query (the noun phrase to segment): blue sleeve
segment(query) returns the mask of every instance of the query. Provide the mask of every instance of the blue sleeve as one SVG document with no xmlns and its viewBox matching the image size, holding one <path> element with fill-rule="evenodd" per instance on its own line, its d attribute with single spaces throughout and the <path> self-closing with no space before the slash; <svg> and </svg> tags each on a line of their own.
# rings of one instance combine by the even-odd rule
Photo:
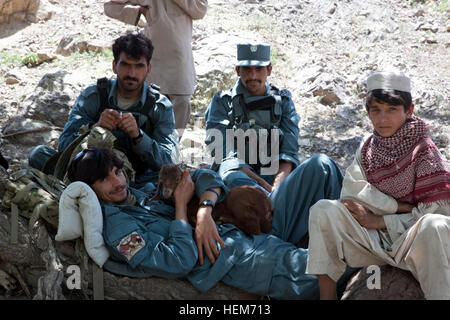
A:
<svg viewBox="0 0 450 320">
<path fill-rule="evenodd" d="M 155 171 L 159 171 L 162 165 L 168 163 L 175 163 L 178 151 L 178 135 L 176 131 L 172 104 L 167 98 L 161 95 L 159 100 L 158 100 L 155 108 L 150 115 L 153 124 L 152 133 L 145 131 L 143 137 L 139 144 L 133 146 L 133 150 L 140 158 L 143 162 L 147 163 L 149 167 Z"/>
<path fill-rule="evenodd" d="M 227 129 L 232 129 L 232 125 L 229 114 L 231 111 L 231 103 L 229 95 L 223 95 L 223 91 L 219 91 L 213 98 L 205 113 L 206 129 L 206 136 L 205 143 L 210 154 L 213 159 L 212 169 L 217 171 L 220 165 L 221 167 L 221 171 L 226 171 L 243 167 L 251 167 L 244 162 L 238 159 L 236 150 L 233 148 L 227 151 L 226 138 Z"/>
<path fill-rule="evenodd" d="M 192 228 L 187 222 L 180 220 L 173 220 L 170 225 L 168 237 L 164 239 L 152 233 L 150 228 L 146 230 L 146 236 L 148 240 L 147 248 L 135 263 L 139 263 L 139 267 L 145 270 L 151 271 L 156 276 L 171 278 L 177 278 L 186 276 L 192 269 L 195 265 L 198 259 L 196 243 L 193 239 Z"/>
<path fill-rule="evenodd" d="M 298 125 L 300 118 L 295 109 L 295 106 L 291 98 L 283 97 L 282 112 L 282 116 L 280 124 L 280 128 L 283 134 L 283 139 L 280 148 L 279 160 L 284 160 L 293 163 L 295 168 L 299 163 L 298 157 L 299 145 L 298 147 L 299 129 Z"/>
<path fill-rule="evenodd" d="M 223 181 L 218 174 L 214 171 L 206 169 L 196 169 L 192 175 L 192 180 L 195 181 L 195 189 L 196 195 L 200 198 L 201 195 L 206 191 L 213 188 L 221 188 L 222 190 L 221 194 L 217 202 L 219 202 L 226 198 L 229 190 L 225 185 Z"/>
<path fill-rule="evenodd" d="M 124 262 L 137 274 L 144 274 L 148 276 L 158 276 L 168 278 L 178 278 L 187 275 L 195 265 L 198 259 L 196 245 L 192 233 L 192 228 L 188 223 L 181 220 L 169 220 L 155 214 L 154 216 L 145 216 L 152 213 L 145 212 L 136 214 L 122 211 L 116 207 L 112 207 L 114 209 L 105 211 L 105 216 L 103 236 L 106 244 L 113 258 L 118 261 Z"/>
<path fill-rule="evenodd" d="M 87 126 L 94 124 L 98 119 L 98 112 L 100 104 L 98 91 L 96 85 L 92 85 L 85 89 L 77 98 L 68 118 L 68 120 L 58 140 L 58 150 L 61 151 L 67 148 L 68 145 L 79 136 L 79 130 L 83 124 Z"/>
</svg>

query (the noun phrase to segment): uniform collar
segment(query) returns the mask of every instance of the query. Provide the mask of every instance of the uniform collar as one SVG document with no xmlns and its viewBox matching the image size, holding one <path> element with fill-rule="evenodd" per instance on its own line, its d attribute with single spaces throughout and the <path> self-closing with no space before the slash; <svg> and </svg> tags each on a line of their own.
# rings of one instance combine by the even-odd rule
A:
<svg viewBox="0 0 450 320">
<path fill-rule="evenodd" d="M 112 81 L 112 84 L 111 89 L 109 93 L 108 100 L 109 104 L 118 107 L 117 94 L 117 79 L 116 79 Z M 143 88 L 140 99 L 137 105 L 138 109 L 145 105 L 146 100 L 147 96 L 148 87 L 146 83 L 144 81 Z"/>
</svg>

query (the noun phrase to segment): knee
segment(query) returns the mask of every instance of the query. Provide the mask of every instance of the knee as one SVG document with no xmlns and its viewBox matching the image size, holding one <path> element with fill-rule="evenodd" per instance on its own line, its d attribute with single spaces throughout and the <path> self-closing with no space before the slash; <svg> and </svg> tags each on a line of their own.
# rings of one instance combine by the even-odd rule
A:
<svg viewBox="0 0 450 320">
<path fill-rule="evenodd" d="M 332 222 L 334 218 L 337 214 L 336 210 L 339 201 L 335 200 L 321 199 L 313 205 L 310 209 L 310 215 L 309 222 L 310 226 L 313 224 L 321 227 L 321 230 L 324 225 L 327 225 Z"/>
<path fill-rule="evenodd" d="M 30 166 L 39 170 L 41 170 L 43 167 L 45 163 L 50 157 L 56 153 L 57 152 L 53 149 L 45 145 L 40 145 L 36 147 L 29 153 L 28 160 L 29 166 Z"/>
<path fill-rule="evenodd" d="M 322 154 L 315 154 L 307 160 L 303 162 L 300 166 L 296 167 L 298 168 L 302 167 L 306 172 L 310 172 L 315 174 L 321 174 L 325 175 L 329 172 L 331 167 L 335 165 L 332 159 L 327 156 L 328 155 Z"/>
<path fill-rule="evenodd" d="M 437 214 L 426 214 L 423 218 L 420 230 L 419 232 L 428 239 L 431 238 L 436 238 L 436 237 L 440 239 L 441 237 L 440 235 L 444 233 L 447 234 L 450 232 L 450 218 L 443 215 Z"/>
<path fill-rule="evenodd" d="M 311 157 L 310 160 L 309 166 L 316 168 L 321 168 L 326 170 L 323 171 L 328 171 L 327 169 L 335 165 L 334 161 L 328 156 L 324 154 L 320 153 L 321 154 L 316 154 Z"/>
</svg>

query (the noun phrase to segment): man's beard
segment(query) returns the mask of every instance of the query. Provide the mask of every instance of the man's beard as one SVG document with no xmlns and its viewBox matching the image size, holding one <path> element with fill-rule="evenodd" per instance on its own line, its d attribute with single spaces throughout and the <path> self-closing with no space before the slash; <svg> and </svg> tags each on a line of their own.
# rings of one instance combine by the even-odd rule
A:
<svg viewBox="0 0 450 320">
<path fill-rule="evenodd" d="M 126 77 L 122 79 L 118 79 L 119 82 L 122 89 L 126 91 L 134 91 L 141 88 L 143 84 L 143 82 L 139 82 L 138 78 Z M 128 81 L 130 80 L 134 81 L 134 84 L 127 84 L 127 80 Z"/>
</svg>

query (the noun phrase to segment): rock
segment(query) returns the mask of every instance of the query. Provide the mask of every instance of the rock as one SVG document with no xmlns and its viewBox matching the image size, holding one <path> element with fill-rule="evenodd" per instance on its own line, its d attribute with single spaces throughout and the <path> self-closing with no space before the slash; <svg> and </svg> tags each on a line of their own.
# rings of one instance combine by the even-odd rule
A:
<svg viewBox="0 0 450 320">
<path fill-rule="evenodd" d="M 431 23 L 424 23 L 426 24 L 421 24 L 418 29 L 422 31 L 432 31 L 430 32 L 436 33 L 439 29 L 439 27 L 435 25 L 429 24 Z"/>
<path fill-rule="evenodd" d="M 333 75 L 333 74 L 325 72 L 321 72 L 322 69 L 316 69 L 317 76 L 314 76 L 308 79 L 314 79 L 313 83 L 308 86 L 306 90 L 307 93 L 312 93 L 313 97 L 320 96 L 319 102 L 324 105 L 330 106 L 334 106 L 340 104 L 345 103 L 346 99 L 345 86 L 344 81 L 339 77 Z"/>
<path fill-rule="evenodd" d="M 36 13 L 40 4 L 40 0 L 0 0 L 0 19 L 3 23 L 7 23 L 22 22 L 27 18 L 31 19 Z"/>
<path fill-rule="evenodd" d="M 16 75 L 12 74 L 9 73 L 6 77 L 5 82 L 5 83 L 10 85 L 19 83 L 20 81 L 20 80 Z"/>
<path fill-rule="evenodd" d="M 55 126 L 63 128 L 67 121 L 68 115 L 78 94 L 71 84 L 66 82 L 64 79 L 69 72 L 62 70 L 54 73 L 46 74 L 39 82 L 34 93 L 25 99 L 24 105 L 23 116 L 30 119 L 50 122 Z"/>
<path fill-rule="evenodd" d="M 410 272 L 388 265 L 379 267 L 381 271 L 380 280 L 381 289 L 369 289 L 367 283 L 373 280 L 369 279 L 374 273 L 364 268 L 354 275 L 349 281 L 341 299 L 344 300 L 424 300 L 424 295 L 419 284 Z"/>
<path fill-rule="evenodd" d="M 56 60 L 56 56 L 50 54 L 45 52 L 39 52 L 37 53 L 38 63 L 41 64 L 45 62 L 49 62 L 54 60 L 55 58 Z"/>
<path fill-rule="evenodd" d="M 413 15 L 415 17 L 423 17 L 425 13 L 426 12 L 422 9 L 420 9 L 416 11 Z"/>
<path fill-rule="evenodd" d="M 57 141 L 60 132 L 56 130 L 52 124 L 48 122 L 30 119 L 22 116 L 17 116 L 10 119 L 2 131 L 2 135 L 5 139 L 7 138 L 10 142 L 23 144 L 21 145 L 36 146 L 42 144 L 48 144 Z"/>
<path fill-rule="evenodd" d="M 52 18 L 55 14 L 59 14 L 61 13 L 59 9 L 58 8 L 54 6 L 46 0 L 40 0 L 39 6 L 35 13 L 31 14 L 28 18 L 29 21 L 34 23 L 46 21 Z"/>
<path fill-rule="evenodd" d="M 421 42 L 429 44 L 435 44 L 437 43 L 437 39 L 433 37 L 427 37 L 423 38 Z"/>
<path fill-rule="evenodd" d="M 76 52 L 82 53 L 85 52 L 102 53 L 106 49 L 110 49 L 110 47 L 106 47 L 101 45 L 90 43 L 84 40 L 74 38 L 74 36 L 64 36 L 60 41 L 56 50 L 56 53 L 64 56 L 68 56 Z"/>
</svg>

